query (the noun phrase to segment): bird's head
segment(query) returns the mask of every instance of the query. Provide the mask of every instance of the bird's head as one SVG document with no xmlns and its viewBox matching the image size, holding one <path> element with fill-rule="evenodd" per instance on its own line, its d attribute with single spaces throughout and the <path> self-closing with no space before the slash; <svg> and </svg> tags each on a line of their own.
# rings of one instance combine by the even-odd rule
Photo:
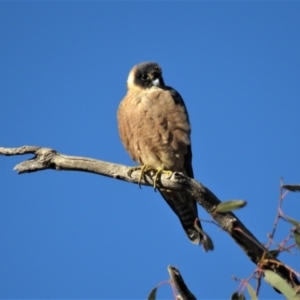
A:
<svg viewBox="0 0 300 300">
<path fill-rule="evenodd" d="M 160 67 L 157 63 L 151 62 L 145 62 L 137 65 L 133 67 L 129 74 L 128 78 L 127 83 L 128 88 L 137 88 L 148 89 L 154 86 L 158 87 L 162 87 L 165 86 L 164 81 L 162 77 L 162 71 Z"/>
</svg>

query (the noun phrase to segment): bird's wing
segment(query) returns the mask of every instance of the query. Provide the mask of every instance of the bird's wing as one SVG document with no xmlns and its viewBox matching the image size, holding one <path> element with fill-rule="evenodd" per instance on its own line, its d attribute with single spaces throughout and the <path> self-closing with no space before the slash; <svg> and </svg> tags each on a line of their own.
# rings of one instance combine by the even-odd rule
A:
<svg viewBox="0 0 300 300">
<path fill-rule="evenodd" d="M 159 189 L 162 196 L 174 212 L 178 217 L 186 233 L 189 238 L 193 243 L 197 244 L 201 243 L 203 237 L 201 233 L 195 229 L 195 224 L 197 225 L 202 229 L 198 216 L 197 204 L 195 200 L 187 193 L 183 191 L 175 191 L 171 190 Z M 185 144 L 181 143 L 183 162 L 182 169 L 178 170 L 173 170 L 176 171 L 183 172 L 187 176 L 192 178 L 194 177 L 192 165 L 192 155 L 190 139 L 190 129 L 188 135 L 189 143 Z M 184 101 L 179 93 L 175 90 L 170 87 L 165 87 L 165 90 L 169 92 L 170 97 L 172 97 L 175 106 L 179 106 L 183 108 L 186 115 L 185 120 L 189 126 L 189 119 L 187 111 L 185 105 Z M 174 134 L 174 139 L 179 136 Z"/>
</svg>

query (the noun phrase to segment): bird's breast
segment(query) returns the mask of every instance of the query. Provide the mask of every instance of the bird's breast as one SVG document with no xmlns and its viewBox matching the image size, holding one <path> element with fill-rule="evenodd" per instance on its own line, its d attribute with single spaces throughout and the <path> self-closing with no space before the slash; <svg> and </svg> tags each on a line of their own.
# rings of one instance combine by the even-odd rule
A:
<svg viewBox="0 0 300 300">
<path fill-rule="evenodd" d="M 184 156 L 190 143 L 190 127 L 184 107 L 176 105 L 169 92 L 158 89 L 151 90 L 145 90 L 142 94 L 141 92 L 133 93 L 129 92 L 120 105 L 118 113 L 120 135 L 126 149 L 134 160 L 141 164 L 147 164 L 156 168 L 163 168 L 176 171 L 181 171 L 184 163 Z"/>
</svg>

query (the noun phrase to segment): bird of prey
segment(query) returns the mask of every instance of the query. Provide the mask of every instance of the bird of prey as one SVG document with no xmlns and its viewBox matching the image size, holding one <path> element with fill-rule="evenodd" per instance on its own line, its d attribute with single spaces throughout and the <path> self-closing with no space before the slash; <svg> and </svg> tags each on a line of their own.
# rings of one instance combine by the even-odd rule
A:
<svg viewBox="0 0 300 300">
<path fill-rule="evenodd" d="M 187 176 L 193 178 L 191 143 L 190 135 L 191 131 L 187 109 L 181 96 L 176 90 L 171 87 L 165 85 L 162 75 L 162 71 L 159 65 L 153 62 L 144 62 L 133 67 L 129 74 L 127 82 L 127 94 L 120 103 L 117 116 L 119 132 L 123 145 L 133 160 L 137 162 L 142 166 L 150 167 L 157 170 L 168 170 L 172 172 L 181 172 Z M 198 216 L 196 201 L 188 194 L 183 191 L 177 191 L 165 189 L 158 189 L 162 196 L 178 217 L 190 241 L 195 244 L 203 244 L 205 250 L 212 250 L 212 244 L 205 247 L 203 240 L 206 236 L 202 229 Z"/>
</svg>

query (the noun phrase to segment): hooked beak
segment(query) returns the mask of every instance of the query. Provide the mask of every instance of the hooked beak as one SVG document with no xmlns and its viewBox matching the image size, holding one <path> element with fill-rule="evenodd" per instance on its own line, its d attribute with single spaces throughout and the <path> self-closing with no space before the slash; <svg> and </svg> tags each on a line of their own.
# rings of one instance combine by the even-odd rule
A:
<svg viewBox="0 0 300 300">
<path fill-rule="evenodd" d="M 160 85 L 160 81 L 159 78 L 156 78 L 156 79 L 152 81 L 152 84 L 155 86 L 159 86 Z"/>
</svg>

